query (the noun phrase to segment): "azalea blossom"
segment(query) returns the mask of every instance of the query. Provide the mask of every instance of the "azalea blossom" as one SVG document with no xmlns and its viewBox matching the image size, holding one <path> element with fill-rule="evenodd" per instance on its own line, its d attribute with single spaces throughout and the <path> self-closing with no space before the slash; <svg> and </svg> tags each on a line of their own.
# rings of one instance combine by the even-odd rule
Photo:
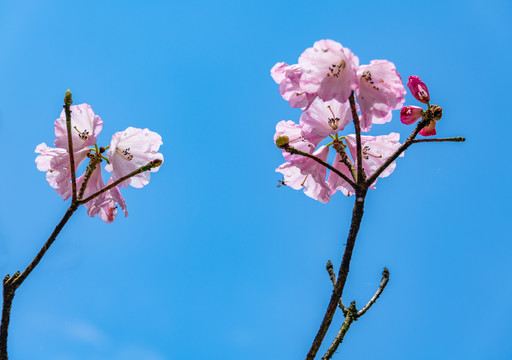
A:
<svg viewBox="0 0 512 360">
<path fill-rule="evenodd" d="M 284 179 L 284 184 L 294 189 L 298 190 L 304 187 L 304 193 L 308 196 L 323 203 L 330 202 L 331 190 L 325 180 L 326 176 L 326 167 L 325 167 L 312 159 L 306 158 L 305 161 L 297 164 L 293 164 L 289 162 L 284 163 L 275 170 L 283 175 Z M 327 160 L 329 149 L 327 146 L 322 146 L 312 154 L 324 161 Z"/>
<path fill-rule="evenodd" d="M 342 103 L 344 103 L 358 86 L 357 69 L 359 65 L 359 59 L 348 48 L 344 48 L 341 44 L 331 40 L 321 40 L 316 42 L 312 48 L 309 48 L 303 52 L 299 59 L 299 65 L 303 71 L 300 81 L 300 86 L 305 92 L 317 94 L 324 101 L 335 99 Z"/>
<path fill-rule="evenodd" d="M 393 63 L 386 60 L 372 60 L 369 65 L 363 65 L 358 68 L 357 74 L 359 78 L 359 86 L 356 92 L 357 100 L 361 109 L 361 127 L 362 131 L 369 131 L 374 123 L 382 124 L 391 120 L 391 111 L 398 109 L 402 106 L 405 100 L 405 89 L 402 83 L 402 80 Z"/>
<path fill-rule="evenodd" d="M 346 125 L 352 121 L 352 115 L 349 102 L 341 103 L 334 99 L 329 101 L 324 101 L 317 97 L 308 109 L 304 111 L 300 119 L 300 123 L 302 127 L 302 132 L 305 138 L 314 143 L 317 144 L 326 137 L 331 134 L 336 134 L 344 129 Z"/>
<path fill-rule="evenodd" d="M 71 181 L 70 160 L 67 150 L 60 148 L 49 148 L 44 142 L 36 147 L 35 152 L 41 154 L 36 157 L 35 161 L 38 170 L 46 172 L 46 178 L 48 182 L 53 188 L 57 189 L 57 193 L 61 194 L 71 190 Z M 91 149 L 85 148 L 74 153 L 75 171 L 86 158 Z"/>
<path fill-rule="evenodd" d="M 300 124 L 297 124 L 290 120 L 286 121 L 280 121 L 276 126 L 276 132 L 274 136 L 274 143 L 279 135 L 286 135 L 289 139 L 289 145 L 301 151 L 312 154 L 316 147 L 317 146 L 303 136 L 302 127 Z M 291 154 L 287 151 L 283 149 L 282 153 L 285 160 L 293 163 L 302 162 L 308 159 L 301 155 Z"/>
<path fill-rule="evenodd" d="M 106 154 L 109 159 L 109 163 L 105 168 L 107 171 L 112 172 L 112 177 L 115 181 L 147 164 L 152 161 L 157 159 L 163 161 L 163 155 L 158 152 L 159 148 L 163 143 L 160 135 L 147 129 L 141 129 L 130 127 L 124 131 L 115 133 L 112 138 L 109 148 Z M 153 167 L 150 171 L 146 171 L 136 175 L 122 182 L 119 186 L 124 187 L 130 185 L 137 188 L 141 188 L 149 183 L 150 173 L 158 171 L 160 167 Z"/>
<path fill-rule="evenodd" d="M 287 101 L 289 101 L 290 107 L 306 109 L 318 95 L 305 92 L 300 86 L 300 81 L 303 71 L 299 65 L 288 65 L 283 62 L 279 62 L 271 70 L 271 75 L 277 84 L 279 84 L 279 91 L 283 98 Z"/>
<path fill-rule="evenodd" d="M 362 166 L 368 178 L 402 145 L 399 143 L 400 133 L 390 133 L 389 135 L 373 136 L 361 136 L 362 156 Z M 352 134 L 345 137 L 351 156 L 355 159 L 357 158 L 357 149 L 356 136 Z M 394 170 L 396 166 L 396 162 L 394 161 L 378 176 L 383 178 L 389 176 Z M 399 157 L 404 157 L 403 152 Z"/>
<path fill-rule="evenodd" d="M 70 106 L 71 114 L 71 131 L 73 146 L 73 153 L 87 147 L 96 144 L 96 138 L 102 129 L 103 121 L 99 116 L 95 115 L 90 105 L 86 104 L 76 105 Z M 63 110 L 59 118 L 55 122 L 55 134 L 57 138 L 54 143 L 56 147 L 68 150 L 68 137 L 66 123 L 66 117 L 65 110 Z"/>
</svg>

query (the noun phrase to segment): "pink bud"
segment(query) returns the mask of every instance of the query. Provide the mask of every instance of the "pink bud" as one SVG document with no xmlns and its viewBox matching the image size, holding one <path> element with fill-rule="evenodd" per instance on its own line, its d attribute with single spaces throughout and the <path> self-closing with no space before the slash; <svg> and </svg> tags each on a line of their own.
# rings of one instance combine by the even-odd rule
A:
<svg viewBox="0 0 512 360">
<path fill-rule="evenodd" d="M 428 103 L 430 100 L 428 89 L 425 83 L 424 84 L 418 76 L 409 76 L 408 82 L 407 85 L 413 96 L 419 101 L 423 103 Z"/>
<path fill-rule="evenodd" d="M 419 107 L 413 106 L 406 106 L 401 109 L 400 116 L 400 118 L 401 122 L 407 125 L 411 125 L 412 124 L 418 120 L 423 116 L 423 109 Z"/>
</svg>

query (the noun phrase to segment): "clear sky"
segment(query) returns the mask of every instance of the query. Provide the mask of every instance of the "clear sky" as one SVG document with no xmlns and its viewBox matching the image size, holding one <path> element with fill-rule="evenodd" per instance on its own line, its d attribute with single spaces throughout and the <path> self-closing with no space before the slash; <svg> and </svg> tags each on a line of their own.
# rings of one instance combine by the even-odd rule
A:
<svg viewBox="0 0 512 360">
<path fill-rule="evenodd" d="M 61 111 L 65 90 L 71 89 L 76 104 L 87 102 L 105 123 L 98 144 L 109 145 L 111 135 L 130 126 L 149 129 L 163 135 L 165 163 L 144 189 L 122 189 L 130 215 L 109 225 L 78 210 L 41 263 L 15 295 L 9 337 L 10 359 L 67 360 L 302 359 L 308 350 L 329 300 L 331 285 L 324 266 L 329 258 L 338 268 L 354 199 L 336 195 L 326 206 L 305 196 L 302 192 L 276 186 L 280 176 L 273 170 L 284 161 L 271 140 L 278 120 L 298 120 L 300 113 L 281 98 L 269 71 L 276 62 L 296 63 L 301 53 L 319 39 L 332 39 L 351 49 L 364 65 L 375 58 L 393 61 L 403 79 L 418 74 L 429 86 L 432 102 L 444 108 L 444 118 L 436 125 L 439 137 L 466 136 L 466 143 L 416 144 L 399 160 L 395 172 L 370 191 L 344 297 L 345 302 L 365 303 L 377 288 L 383 266 L 388 266 L 392 279 L 378 303 L 351 328 L 335 358 L 400 360 L 461 359 L 512 359 L 512 314 L 510 310 L 512 253 L 509 142 L 505 135 L 511 133 L 512 5 L 508 0 L 422 1 L 182 1 L 68 1 L 0 0 L 0 131 L 3 141 L 3 154 L 0 220 L 0 276 L 25 268 L 68 208 L 35 167 L 35 147 L 41 142 L 54 143 L 53 123 Z M 373 126 L 372 135 L 400 131 L 403 140 L 413 128 L 401 124 L 396 115 L 390 124 Z M 343 317 L 339 313 L 327 338 L 332 340 Z M 407 93 L 406 104 L 420 105 Z"/>
</svg>

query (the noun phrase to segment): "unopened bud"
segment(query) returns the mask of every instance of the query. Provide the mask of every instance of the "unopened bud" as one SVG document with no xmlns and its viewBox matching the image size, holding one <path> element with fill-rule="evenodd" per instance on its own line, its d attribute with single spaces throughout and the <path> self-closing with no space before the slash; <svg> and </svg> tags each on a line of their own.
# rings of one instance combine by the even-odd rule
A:
<svg viewBox="0 0 512 360">
<path fill-rule="evenodd" d="M 423 116 L 423 109 L 419 107 L 413 106 L 406 106 L 401 109 L 400 114 L 400 119 L 403 124 L 410 125 L 412 124 L 418 120 Z"/>
<path fill-rule="evenodd" d="M 431 108 L 432 113 L 434 121 L 435 120 L 439 120 L 443 117 L 442 116 L 443 111 L 441 107 L 436 105 L 432 105 Z"/>
<path fill-rule="evenodd" d="M 278 148 L 282 148 L 286 147 L 289 143 L 289 137 L 286 135 L 278 135 L 275 141 L 276 145 Z"/>
<path fill-rule="evenodd" d="M 72 95 L 69 89 L 68 89 L 65 94 L 64 101 L 66 105 L 71 105 L 73 103 L 72 99 Z"/>
<path fill-rule="evenodd" d="M 104 153 L 105 152 L 105 148 L 104 147 L 100 147 L 99 150 L 100 153 Z"/>
<path fill-rule="evenodd" d="M 162 162 L 162 160 L 158 159 L 156 159 L 154 160 L 149 163 L 151 166 L 153 168 L 161 166 Z"/>
<path fill-rule="evenodd" d="M 429 92 L 427 87 L 425 83 L 424 84 L 418 76 L 409 76 L 408 82 L 407 85 L 413 96 L 419 101 L 427 104 L 430 100 Z"/>
</svg>

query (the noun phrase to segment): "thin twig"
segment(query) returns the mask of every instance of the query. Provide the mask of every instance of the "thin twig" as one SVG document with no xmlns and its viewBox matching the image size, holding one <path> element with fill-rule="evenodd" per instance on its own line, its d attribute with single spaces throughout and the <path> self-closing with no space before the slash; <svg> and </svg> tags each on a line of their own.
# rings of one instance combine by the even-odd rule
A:
<svg viewBox="0 0 512 360">
<path fill-rule="evenodd" d="M 368 311 L 371 306 L 375 303 L 382 293 L 386 286 L 389 280 L 389 270 L 385 267 L 382 273 L 381 283 L 380 284 L 377 290 L 371 299 L 362 309 L 357 312 L 357 318 L 361 317 L 367 311 Z"/>
<path fill-rule="evenodd" d="M 351 325 L 357 318 L 354 300 L 349 307 L 345 320 L 342 325 L 338 333 L 330 346 L 322 358 L 322 360 L 330 360 L 333 355 L 343 340 L 345 335 L 349 329 Z"/>
<path fill-rule="evenodd" d="M 352 113 L 353 120 L 355 128 L 356 136 L 356 144 L 357 160 L 356 158 L 357 166 L 357 183 L 362 184 L 365 178 L 365 174 L 362 165 L 362 149 L 361 136 L 360 121 L 359 117 L 357 113 L 357 108 L 355 102 L 354 92 L 353 91 L 349 99 Z"/>
<path fill-rule="evenodd" d="M 72 140 L 71 125 L 71 113 L 70 106 L 72 103 L 72 96 L 69 88 L 66 92 L 64 100 L 65 104 L 64 106 L 66 118 L 66 123 L 68 142 L 68 152 L 70 161 L 70 165 L 72 188 L 72 203 L 76 202 L 77 197 L 76 180 L 75 166 L 73 146 Z"/>
<path fill-rule="evenodd" d="M 344 253 L 340 267 L 337 280 L 332 293 L 331 298 L 322 322 L 311 347 L 306 357 L 306 360 L 313 360 L 316 356 L 331 323 L 337 307 L 339 300 L 342 296 L 344 287 L 348 276 L 350 263 L 355 243 L 360 226 L 364 211 L 364 202 L 367 191 L 367 189 L 357 189 L 355 202 L 353 210 L 352 219 Z"/>
<path fill-rule="evenodd" d="M 333 269 L 333 266 L 330 260 L 329 259 L 326 265 L 326 269 L 334 286 L 336 283 L 336 276 Z M 343 303 L 341 298 L 340 298 L 338 306 L 339 306 L 345 316 L 347 315 L 347 310 Z"/>
<path fill-rule="evenodd" d="M 423 139 L 416 139 L 411 142 L 413 143 L 434 142 L 464 142 L 466 139 L 463 137 L 455 137 L 451 138 L 443 138 Z"/>
<path fill-rule="evenodd" d="M 81 205 L 86 203 L 100 195 L 105 192 L 113 188 L 124 181 L 134 176 L 143 172 L 148 171 L 153 168 L 160 166 L 162 163 L 162 161 L 157 159 L 152 161 L 145 165 L 122 177 L 114 182 L 110 184 L 101 190 L 84 199 L 77 201 L 78 204 Z"/>
<path fill-rule="evenodd" d="M 354 190 L 359 189 L 358 185 L 351 180 L 346 176 L 332 166 L 321 159 L 313 155 L 299 150 L 291 146 L 287 145 L 280 147 L 283 149 L 287 151 L 292 154 L 295 154 L 307 157 L 314 160 L 324 166 L 330 170 L 335 173 L 348 183 L 348 184 L 354 188 Z"/>
<path fill-rule="evenodd" d="M 350 172 L 355 182 L 357 181 L 357 174 L 353 164 L 350 160 L 347 153 L 344 148 L 343 146 L 344 146 L 341 140 L 335 140 L 333 144 L 333 146 L 340 156 L 342 162 L 346 165 Z"/>
</svg>

